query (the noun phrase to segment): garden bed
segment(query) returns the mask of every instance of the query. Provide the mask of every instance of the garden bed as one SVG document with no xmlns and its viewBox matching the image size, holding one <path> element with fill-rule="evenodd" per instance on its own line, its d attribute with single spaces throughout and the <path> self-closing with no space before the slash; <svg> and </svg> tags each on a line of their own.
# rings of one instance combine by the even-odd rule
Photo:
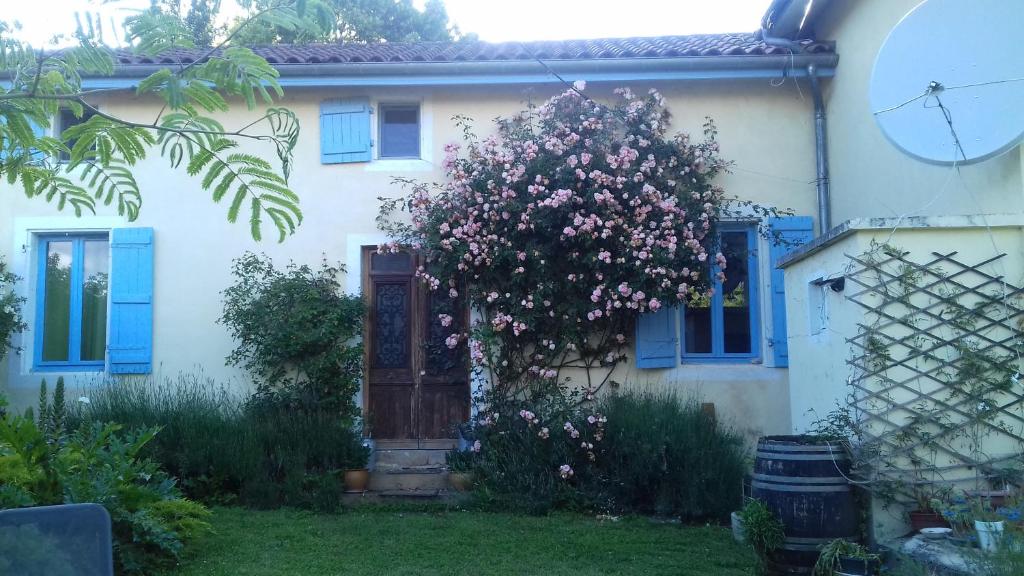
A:
<svg viewBox="0 0 1024 576">
<path fill-rule="evenodd" d="M 182 566 L 171 574 L 186 576 L 334 574 L 600 574 L 747 575 L 753 572 L 754 554 L 734 542 L 725 528 L 656 523 L 644 518 L 627 518 L 616 521 L 563 513 L 539 517 L 440 509 L 411 512 L 387 508 L 364 508 L 333 515 L 321 515 L 293 510 L 255 511 L 232 508 L 215 509 L 212 521 L 215 531 L 189 548 Z"/>
</svg>

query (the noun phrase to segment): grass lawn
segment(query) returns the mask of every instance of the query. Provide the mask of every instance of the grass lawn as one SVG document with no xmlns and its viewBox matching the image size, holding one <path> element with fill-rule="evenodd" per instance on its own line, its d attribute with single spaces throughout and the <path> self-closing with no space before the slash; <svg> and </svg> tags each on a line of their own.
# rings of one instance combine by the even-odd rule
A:
<svg viewBox="0 0 1024 576">
<path fill-rule="evenodd" d="M 628 518 L 617 521 L 602 521 L 578 515 L 558 514 L 546 517 L 530 517 L 466 511 L 405 512 L 383 509 L 361 508 L 334 515 L 320 515 L 294 510 L 262 511 L 218 507 L 212 520 L 216 533 L 188 546 L 184 563 L 173 574 L 181 576 L 276 576 L 386 574 L 405 575 L 484 574 L 605 575 L 616 574 L 745 576 L 753 573 L 753 553 L 733 542 L 730 532 L 725 528 L 658 524 L 642 518 Z"/>
</svg>

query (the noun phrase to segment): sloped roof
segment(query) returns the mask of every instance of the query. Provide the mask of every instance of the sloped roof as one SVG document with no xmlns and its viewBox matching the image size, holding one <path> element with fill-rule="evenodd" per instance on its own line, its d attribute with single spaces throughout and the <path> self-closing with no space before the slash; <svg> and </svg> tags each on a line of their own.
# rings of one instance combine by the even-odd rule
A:
<svg viewBox="0 0 1024 576">
<path fill-rule="evenodd" d="M 590 61 L 648 58 L 653 59 L 744 56 L 784 56 L 790 54 L 787 50 L 765 44 L 758 33 L 704 34 L 669 36 L 550 41 L 492 43 L 476 41 L 448 42 L 399 42 L 364 44 L 353 43 L 255 46 L 253 50 L 272 64 L 279 65 L 370 63 L 447 63 L 551 60 Z M 165 65 L 194 62 L 207 54 L 207 49 L 174 50 L 152 58 L 127 51 L 118 51 L 116 57 L 120 67 Z M 803 42 L 803 54 L 833 54 L 835 50 L 832 43 Z"/>
</svg>

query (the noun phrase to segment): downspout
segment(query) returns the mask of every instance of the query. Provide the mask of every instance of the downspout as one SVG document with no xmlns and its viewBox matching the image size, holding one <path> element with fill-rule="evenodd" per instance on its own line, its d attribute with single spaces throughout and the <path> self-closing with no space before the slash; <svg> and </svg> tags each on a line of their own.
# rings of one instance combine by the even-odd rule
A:
<svg viewBox="0 0 1024 576">
<path fill-rule="evenodd" d="M 831 218 L 830 195 L 830 175 L 827 144 L 827 119 L 816 66 L 812 64 L 807 67 L 807 75 L 809 79 L 813 98 L 815 122 L 816 176 L 816 184 L 819 224 L 819 236 L 827 233 L 832 227 Z"/>
<path fill-rule="evenodd" d="M 819 235 L 823 235 L 831 229 L 830 186 L 829 181 L 829 169 L 827 145 L 827 121 L 824 103 L 819 82 L 817 67 L 813 64 L 809 64 L 806 69 L 811 88 L 814 108 L 816 171 L 816 190 L 819 228 Z M 767 28 L 762 25 L 761 34 L 765 44 L 789 50 L 793 55 L 803 51 L 800 43 L 790 39 L 770 36 Z"/>
</svg>

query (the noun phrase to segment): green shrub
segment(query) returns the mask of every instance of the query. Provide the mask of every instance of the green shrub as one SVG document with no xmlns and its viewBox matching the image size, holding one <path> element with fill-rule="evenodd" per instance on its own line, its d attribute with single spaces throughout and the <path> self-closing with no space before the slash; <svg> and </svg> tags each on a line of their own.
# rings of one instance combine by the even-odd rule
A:
<svg viewBox="0 0 1024 576">
<path fill-rule="evenodd" d="M 601 482 L 596 494 L 612 509 L 693 519 L 724 519 L 741 505 L 743 475 L 746 470 L 746 449 L 740 436 L 704 412 L 696 398 L 681 399 L 670 393 L 628 392 L 608 395 L 600 399 L 597 410 L 607 418 L 607 427 L 597 465 Z"/>
<path fill-rule="evenodd" d="M 268 256 L 247 253 L 233 261 L 232 272 L 236 279 L 235 283 L 224 291 L 224 311 L 219 321 L 228 328 L 238 345 L 228 358 L 228 363 L 246 369 L 256 381 L 257 391 L 253 398 L 254 405 L 267 405 L 272 412 L 282 405 L 295 409 L 332 411 L 344 417 L 353 417 L 356 413 L 354 399 L 362 373 L 362 345 L 351 343 L 362 334 L 364 305 L 360 297 L 342 293 L 336 276 L 345 268 L 329 266 L 325 261 L 319 269 L 291 263 L 283 270 L 276 269 Z"/>
<path fill-rule="evenodd" d="M 768 558 L 784 543 L 785 537 L 783 524 L 763 502 L 749 498 L 740 513 L 743 524 L 743 533 L 745 542 L 753 548 L 757 555 L 762 573 L 766 571 Z"/>
<path fill-rule="evenodd" d="M 13 348 L 10 339 L 13 334 L 20 332 L 28 328 L 22 316 L 22 308 L 25 298 L 19 296 L 14 292 L 13 285 L 22 279 L 9 271 L 5 261 L 0 257 L 0 360 L 3 360 L 9 350 Z M 4 404 L 0 403 L 0 414 Z"/>
<path fill-rule="evenodd" d="M 745 450 L 740 437 L 705 414 L 695 400 L 681 401 L 674 396 L 629 392 L 605 397 L 597 401 L 582 401 L 577 393 L 553 384 L 528 398 L 506 399 L 489 392 L 483 399 L 482 415 L 473 432 L 480 442 L 479 453 L 472 457 L 472 466 L 481 487 L 477 495 L 487 503 L 504 508 L 512 506 L 539 513 L 555 508 L 587 508 L 605 511 L 666 515 L 686 519 L 723 519 L 740 505 Z"/>
<path fill-rule="evenodd" d="M 88 404 L 79 404 L 73 415 L 76 419 L 117 423 L 129 428 L 160 426 L 162 431 L 147 448 L 147 454 L 180 479 L 183 490 L 192 498 L 211 503 L 239 503 L 255 507 L 270 508 L 284 505 L 333 510 L 340 501 L 340 482 L 334 472 L 345 468 L 366 466 L 367 451 L 348 419 L 322 411 L 290 410 L 285 406 L 274 406 L 268 403 L 253 405 L 208 381 L 192 375 L 184 375 L 176 379 L 158 383 L 139 381 L 111 384 L 93 391 Z"/>
<path fill-rule="evenodd" d="M 185 543 L 209 531 L 207 508 L 183 498 L 174 480 L 157 463 L 142 456 L 142 451 L 157 435 L 159 428 L 142 428 L 124 433 L 117 424 L 83 423 L 69 433 L 64 426 L 63 381 L 58 379 L 53 402 L 49 404 L 43 383 L 37 419 L 31 409 L 23 415 L 8 415 L 0 420 L 0 457 L 4 464 L 0 473 L 0 508 L 92 502 L 103 505 L 111 516 L 114 542 L 115 559 L 119 574 L 151 574 L 154 570 L 168 565 L 178 558 Z"/>
<path fill-rule="evenodd" d="M 517 509 L 532 513 L 545 513 L 553 508 L 578 508 L 584 503 L 583 487 L 588 485 L 593 464 L 600 442 L 599 414 L 592 425 L 586 419 L 593 414 L 585 410 L 575 401 L 576 395 L 564 388 L 552 383 L 546 387 L 536 389 L 529 398 L 507 398 L 493 391 L 486 392 L 482 399 L 482 417 L 473 433 L 480 444 L 475 446 L 474 473 L 481 486 L 476 495 L 499 509 Z"/>
</svg>

